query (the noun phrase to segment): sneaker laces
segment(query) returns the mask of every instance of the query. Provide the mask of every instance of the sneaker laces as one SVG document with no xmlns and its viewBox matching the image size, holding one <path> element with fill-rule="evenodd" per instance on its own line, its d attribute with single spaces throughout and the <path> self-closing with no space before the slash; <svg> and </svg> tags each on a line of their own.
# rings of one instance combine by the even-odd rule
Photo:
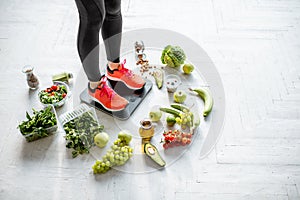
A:
<svg viewBox="0 0 300 200">
<path fill-rule="evenodd" d="M 100 91 L 100 97 L 105 96 L 103 95 L 107 95 L 110 100 L 112 99 L 115 94 L 115 93 L 107 84 L 107 77 L 105 76 L 103 76 L 100 81 L 100 83 L 97 89 L 101 90 Z"/>
<path fill-rule="evenodd" d="M 130 70 L 124 67 L 124 66 L 126 63 L 126 59 L 124 59 L 123 62 L 120 63 L 120 66 L 118 70 L 122 73 L 126 75 L 125 76 L 129 77 L 129 78 L 135 75 L 134 74 L 132 71 L 133 70 Z"/>
</svg>

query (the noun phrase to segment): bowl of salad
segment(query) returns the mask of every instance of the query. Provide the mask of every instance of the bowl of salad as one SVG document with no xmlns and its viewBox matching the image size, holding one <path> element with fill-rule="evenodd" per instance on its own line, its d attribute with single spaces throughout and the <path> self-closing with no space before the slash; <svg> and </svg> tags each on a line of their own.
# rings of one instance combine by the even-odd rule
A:
<svg viewBox="0 0 300 200">
<path fill-rule="evenodd" d="M 60 107 L 65 104 L 65 103 L 69 96 L 69 88 L 65 83 L 58 81 L 54 81 L 52 86 L 40 91 L 38 95 L 39 97 L 40 102 L 44 105 L 48 105 L 50 104 L 54 106 L 55 107 Z"/>
</svg>

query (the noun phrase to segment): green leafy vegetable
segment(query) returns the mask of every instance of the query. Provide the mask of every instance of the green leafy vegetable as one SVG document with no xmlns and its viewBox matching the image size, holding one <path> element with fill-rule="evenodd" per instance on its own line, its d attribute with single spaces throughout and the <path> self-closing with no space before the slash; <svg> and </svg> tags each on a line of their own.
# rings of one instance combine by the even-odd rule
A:
<svg viewBox="0 0 300 200">
<path fill-rule="evenodd" d="M 49 106 L 44 109 L 45 110 L 40 110 L 38 111 L 34 109 L 33 110 L 33 116 L 30 116 L 28 112 L 26 112 L 26 116 L 27 120 L 19 124 L 18 127 L 19 128 L 21 133 L 25 136 L 26 140 L 30 142 L 44 137 L 48 136 L 49 132 L 46 129 L 54 126 L 57 125 L 57 121 L 55 115 L 52 111 L 52 107 L 50 106 Z"/>
<path fill-rule="evenodd" d="M 88 153 L 91 147 L 94 146 L 94 136 L 102 131 L 103 131 L 104 127 L 103 125 L 98 126 L 98 123 L 91 112 L 86 112 L 79 116 L 63 125 L 66 134 L 65 138 L 67 142 L 66 145 L 67 148 L 73 148 L 72 155 L 75 159 L 79 154 Z"/>
<path fill-rule="evenodd" d="M 163 64 L 167 64 L 167 66 L 172 67 L 177 67 L 183 64 L 186 58 L 186 56 L 182 48 L 178 46 L 173 46 L 170 45 L 166 46 L 162 52 L 161 59 L 161 60 Z"/>
</svg>

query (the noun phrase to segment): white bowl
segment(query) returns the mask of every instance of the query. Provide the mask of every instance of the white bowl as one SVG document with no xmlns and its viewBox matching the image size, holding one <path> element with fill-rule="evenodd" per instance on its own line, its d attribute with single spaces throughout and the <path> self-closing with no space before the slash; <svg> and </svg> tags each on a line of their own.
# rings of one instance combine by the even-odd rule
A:
<svg viewBox="0 0 300 200">
<path fill-rule="evenodd" d="M 166 78 L 166 83 L 167 91 L 172 93 L 176 91 L 178 87 L 181 83 L 180 77 L 176 75 L 172 74 L 170 76 L 169 74 Z"/>
<path fill-rule="evenodd" d="M 67 100 L 70 96 L 70 91 L 68 85 L 66 83 L 59 81 L 55 81 L 54 80 L 53 85 L 64 85 L 66 88 L 67 92 L 67 96 L 61 100 L 61 101 L 50 104 L 46 104 L 41 102 L 40 97 L 41 91 L 39 92 L 38 97 L 40 102 L 45 106 L 49 105 L 53 105 L 55 107 L 60 107 L 64 105 Z"/>
</svg>

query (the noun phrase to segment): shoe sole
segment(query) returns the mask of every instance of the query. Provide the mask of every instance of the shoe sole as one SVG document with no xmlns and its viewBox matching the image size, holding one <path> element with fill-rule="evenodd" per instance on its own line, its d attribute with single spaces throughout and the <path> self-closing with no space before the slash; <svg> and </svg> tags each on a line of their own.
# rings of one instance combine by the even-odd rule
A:
<svg viewBox="0 0 300 200">
<path fill-rule="evenodd" d="M 108 108 L 102 104 L 99 100 L 89 94 L 90 98 L 94 101 L 98 103 L 105 109 L 112 112 L 121 111 L 125 109 L 128 104 L 123 108 L 119 109 L 112 109 Z M 128 100 L 127 102 L 129 103 Z"/>
<path fill-rule="evenodd" d="M 128 88 L 134 90 L 138 90 L 143 88 L 145 84 L 141 87 L 137 88 L 133 87 L 129 85 L 124 81 L 123 80 L 118 78 L 112 77 L 107 74 L 107 78 L 113 81 L 120 81 L 124 83 Z"/>
</svg>

